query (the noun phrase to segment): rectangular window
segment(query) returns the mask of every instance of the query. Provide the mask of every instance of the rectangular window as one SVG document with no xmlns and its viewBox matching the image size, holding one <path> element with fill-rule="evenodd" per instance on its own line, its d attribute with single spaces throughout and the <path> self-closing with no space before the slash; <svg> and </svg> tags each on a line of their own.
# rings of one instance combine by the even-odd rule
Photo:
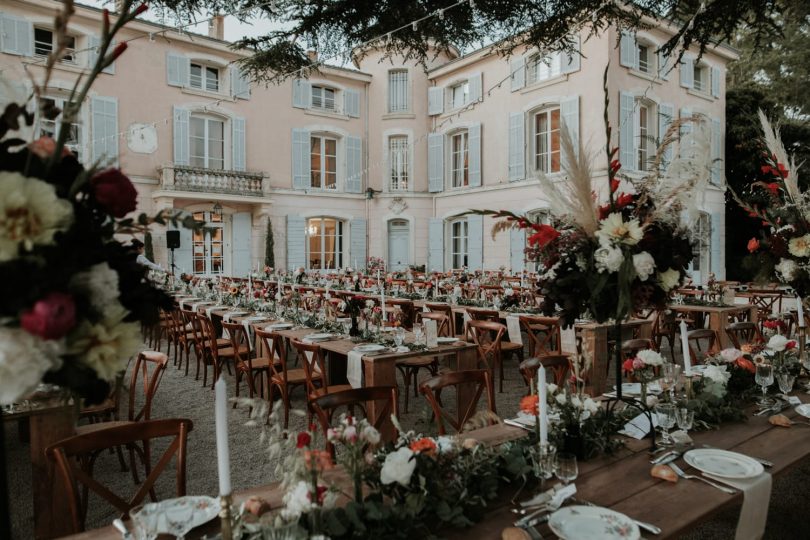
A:
<svg viewBox="0 0 810 540">
<path fill-rule="evenodd" d="M 393 70 L 389 72 L 389 105 L 388 109 L 390 113 L 409 111 L 408 80 L 408 70 Z"/>
<path fill-rule="evenodd" d="M 53 31 L 46 29 L 34 28 L 34 53 L 38 56 L 46 56 L 52 53 L 57 47 L 56 39 Z M 64 62 L 71 63 L 75 63 L 75 58 L 76 38 L 72 36 L 66 36 L 66 45 L 62 60 Z"/>
<path fill-rule="evenodd" d="M 558 52 L 552 54 L 542 56 L 538 54 L 532 56 L 529 60 L 527 68 L 528 78 L 529 84 L 551 79 L 561 74 L 561 56 Z"/>
<path fill-rule="evenodd" d="M 639 70 L 645 73 L 649 73 L 651 71 L 649 51 L 649 46 L 639 44 L 638 46 L 639 66 Z"/>
<path fill-rule="evenodd" d="M 409 169 L 408 153 L 409 155 L 408 138 L 405 136 L 394 136 L 389 138 L 390 181 L 390 189 L 393 191 L 408 189 Z"/>
<path fill-rule="evenodd" d="M 540 111 L 535 114 L 533 126 L 534 132 L 534 169 L 546 173 L 560 172 L 560 157 L 561 153 L 560 142 L 560 110 L 557 108 Z"/>
<path fill-rule="evenodd" d="M 219 92 L 219 69 L 194 63 L 190 64 L 189 86 L 193 88 L 214 92 Z"/>
<path fill-rule="evenodd" d="M 343 222 L 332 218 L 312 218 L 307 220 L 306 232 L 307 236 L 307 258 L 308 270 L 334 270 L 343 267 Z"/>
<path fill-rule="evenodd" d="M 311 104 L 312 108 L 334 111 L 336 110 L 336 91 L 333 89 L 325 87 L 312 85 L 311 90 Z"/>
<path fill-rule="evenodd" d="M 468 266 L 468 223 L 466 219 L 451 223 L 451 267 L 457 269 Z"/>
<path fill-rule="evenodd" d="M 638 106 L 637 121 L 637 134 L 638 138 L 637 147 L 637 170 L 643 171 L 647 170 L 649 155 L 649 148 L 650 138 L 649 123 L 650 111 L 646 105 L 642 104 Z"/>
<path fill-rule="evenodd" d="M 190 166 L 214 169 L 224 169 L 225 130 L 223 121 L 212 118 L 197 116 L 192 116 L 190 120 Z"/>
<path fill-rule="evenodd" d="M 469 185 L 468 152 L 468 133 L 465 131 L 453 135 L 451 139 L 451 173 L 452 187 L 457 188 Z"/>
<path fill-rule="evenodd" d="M 452 109 L 460 108 L 467 104 L 469 100 L 469 81 L 464 82 L 456 85 L 451 88 L 450 104 Z"/>
<path fill-rule="evenodd" d="M 65 146 L 71 150 L 80 161 L 82 145 L 82 125 L 80 121 L 81 116 L 77 114 L 77 119 L 70 126 L 68 130 L 68 136 L 65 142 Z M 40 118 L 37 137 L 46 136 L 56 139 L 61 128 L 62 124 L 62 112 L 55 119 L 49 120 L 44 117 Z M 66 104 L 66 100 L 62 98 L 43 98 L 41 101 L 41 106 L 43 110 L 57 108 L 63 111 Z"/>
<path fill-rule="evenodd" d="M 224 231 L 221 216 L 215 213 L 207 212 L 194 212 L 194 220 L 206 222 L 205 228 L 193 231 L 192 236 L 192 255 L 193 273 L 202 275 L 213 274 L 222 274 L 224 270 L 223 235 Z"/>
<path fill-rule="evenodd" d="M 707 69 L 696 64 L 694 67 L 693 78 L 693 86 L 694 90 L 699 91 L 707 91 L 706 75 Z"/>
<path fill-rule="evenodd" d="M 337 139 L 321 136 L 311 136 L 311 187 L 319 189 L 336 189 L 337 183 Z"/>
</svg>

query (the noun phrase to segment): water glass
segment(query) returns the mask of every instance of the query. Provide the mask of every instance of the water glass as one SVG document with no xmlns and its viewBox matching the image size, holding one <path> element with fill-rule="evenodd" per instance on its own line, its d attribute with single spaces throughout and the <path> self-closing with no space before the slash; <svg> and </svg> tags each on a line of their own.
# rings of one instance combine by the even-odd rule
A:
<svg viewBox="0 0 810 540">
<path fill-rule="evenodd" d="M 557 478 L 563 482 L 566 486 L 577 478 L 578 474 L 578 469 L 576 455 L 569 453 L 558 453 L 556 456 L 555 471 Z"/>
<path fill-rule="evenodd" d="M 676 413 L 677 407 L 671 403 L 663 403 L 656 406 L 655 411 L 658 423 L 658 426 L 662 428 L 662 438 L 660 444 L 663 446 L 669 446 L 673 444 L 673 442 L 669 434 L 669 430 L 676 425 Z"/>
<path fill-rule="evenodd" d="M 401 327 L 397 327 L 394 331 L 394 341 L 396 346 L 399 347 L 403 344 L 405 337 L 405 329 Z"/>
<path fill-rule="evenodd" d="M 793 390 L 795 380 L 795 376 L 794 376 L 788 372 L 784 371 L 780 372 L 776 375 L 776 380 L 780 390 L 784 396 L 788 394 Z"/>
<path fill-rule="evenodd" d="M 676 420 L 678 428 L 686 432 L 693 428 L 694 420 L 694 411 L 682 407 L 676 410 Z"/>
<path fill-rule="evenodd" d="M 153 503 L 149 503 L 136 506 L 131 509 L 129 513 L 133 526 L 133 540 L 155 540 L 158 535 L 158 517 L 159 519 L 158 505 Z"/>
<path fill-rule="evenodd" d="M 183 540 L 186 534 L 193 528 L 192 523 L 194 511 L 194 507 L 189 503 L 182 502 L 177 502 L 176 504 L 170 505 L 164 509 L 163 513 L 165 517 L 167 525 L 169 529 L 169 533 L 174 535 L 179 540 Z"/>
<path fill-rule="evenodd" d="M 413 326 L 412 330 L 415 339 L 415 343 L 419 345 L 423 344 L 423 340 L 424 336 L 422 324 L 416 323 Z"/>
<path fill-rule="evenodd" d="M 673 363 L 664 363 L 662 367 L 663 382 L 666 386 L 670 397 L 670 401 L 674 402 L 676 383 L 678 382 L 681 369 L 680 365 Z"/>
<path fill-rule="evenodd" d="M 767 398 L 767 389 L 774 381 L 773 368 L 771 364 L 764 363 L 756 364 L 756 369 L 755 380 L 756 384 L 760 386 L 762 391 L 762 396 L 758 403 L 762 408 L 771 405 L 771 401 Z"/>
</svg>

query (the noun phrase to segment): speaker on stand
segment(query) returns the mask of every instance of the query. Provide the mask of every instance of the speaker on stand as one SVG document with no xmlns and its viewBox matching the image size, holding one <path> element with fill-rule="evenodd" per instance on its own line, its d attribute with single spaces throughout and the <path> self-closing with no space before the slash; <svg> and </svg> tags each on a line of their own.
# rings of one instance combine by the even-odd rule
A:
<svg viewBox="0 0 810 540">
<path fill-rule="evenodd" d="M 181 247 L 180 234 L 180 230 L 168 230 L 166 233 L 166 239 L 167 247 L 170 251 L 170 272 L 173 278 L 176 266 L 174 262 L 174 250 Z"/>
</svg>

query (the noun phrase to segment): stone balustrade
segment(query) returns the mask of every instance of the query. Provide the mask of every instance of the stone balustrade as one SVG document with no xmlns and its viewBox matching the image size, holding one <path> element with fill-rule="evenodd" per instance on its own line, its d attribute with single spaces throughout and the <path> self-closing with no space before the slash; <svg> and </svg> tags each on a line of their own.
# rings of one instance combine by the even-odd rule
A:
<svg viewBox="0 0 810 540">
<path fill-rule="evenodd" d="M 231 195 L 260 197 L 264 196 L 269 188 L 269 180 L 265 177 L 264 173 L 256 172 L 211 169 L 176 165 L 172 165 L 161 168 L 161 188 L 167 190 L 227 194 Z"/>
</svg>

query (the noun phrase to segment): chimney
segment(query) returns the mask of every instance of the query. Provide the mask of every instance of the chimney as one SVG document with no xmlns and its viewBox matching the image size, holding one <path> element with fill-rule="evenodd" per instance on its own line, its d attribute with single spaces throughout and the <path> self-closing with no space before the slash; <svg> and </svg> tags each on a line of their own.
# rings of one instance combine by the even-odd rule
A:
<svg viewBox="0 0 810 540">
<path fill-rule="evenodd" d="M 209 37 L 215 38 L 219 40 L 224 40 L 224 15 L 216 15 L 209 21 L 209 25 L 208 32 Z"/>
<path fill-rule="evenodd" d="M 306 52 L 307 56 L 311 63 L 317 63 L 318 59 L 318 55 L 317 51 L 313 48 L 309 48 Z"/>
</svg>

